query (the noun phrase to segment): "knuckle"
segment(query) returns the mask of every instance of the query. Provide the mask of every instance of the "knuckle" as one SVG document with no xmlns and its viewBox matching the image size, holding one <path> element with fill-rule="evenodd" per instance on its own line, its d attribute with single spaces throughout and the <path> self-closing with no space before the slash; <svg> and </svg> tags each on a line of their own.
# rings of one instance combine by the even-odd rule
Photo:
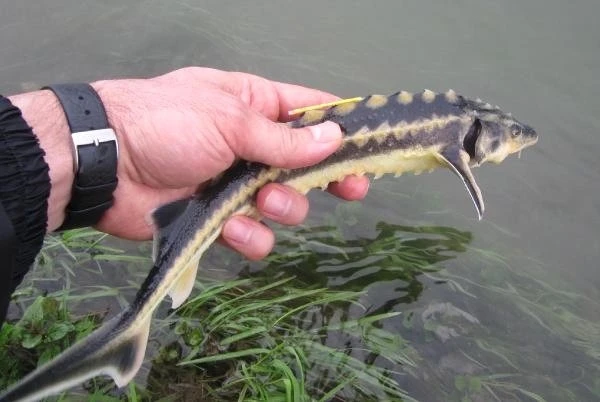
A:
<svg viewBox="0 0 600 402">
<path fill-rule="evenodd" d="M 219 132 L 234 152 L 238 153 L 248 146 L 248 134 L 250 130 L 249 121 L 250 119 L 249 112 L 240 101 L 234 98 L 225 98 L 219 105 L 214 107 L 214 120 Z"/>
<path fill-rule="evenodd" d="M 209 135 L 204 137 L 204 140 L 202 145 L 204 149 L 204 153 L 208 159 L 212 161 L 215 166 L 222 166 L 223 169 L 230 167 L 235 162 L 235 153 L 223 135 L 217 135 Z"/>
<path fill-rule="evenodd" d="M 277 120 L 279 116 L 279 97 L 275 86 L 272 81 L 262 77 L 246 73 L 236 72 L 235 76 L 239 84 L 239 91 L 238 95 L 240 99 L 252 109 L 272 120 Z"/>
</svg>

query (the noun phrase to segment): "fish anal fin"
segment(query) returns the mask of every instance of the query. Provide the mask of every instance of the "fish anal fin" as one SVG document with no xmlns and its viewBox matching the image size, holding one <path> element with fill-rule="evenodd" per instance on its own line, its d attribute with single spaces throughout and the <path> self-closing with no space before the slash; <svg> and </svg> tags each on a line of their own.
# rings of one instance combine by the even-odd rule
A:
<svg viewBox="0 0 600 402">
<path fill-rule="evenodd" d="M 473 202 L 480 220 L 481 220 L 485 209 L 483 197 L 480 189 L 476 182 L 475 178 L 472 173 L 469 163 L 470 158 L 467 152 L 459 148 L 445 148 L 439 155 L 446 164 L 455 174 L 461 178 Z"/>
<path fill-rule="evenodd" d="M 189 296 L 194 286 L 199 266 L 199 262 L 203 254 L 206 250 L 216 239 L 220 233 L 220 229 L 214 231 L 214 232 L 189 260 L 181 263 L 182 268 L 181 272 L 169 290 L 168 293 L 172 300 L 172 308 L 175 309 L 182 305 Z M 244 208 L 237 211 L 240 213 L 244 213 L 255 210 L 254 208 L 248 209 L 248 211 Z"/>
<path fill-rule="evenodd" d="M 183 271 L 168 293 L 172 300 L 172 308 L 175 309 L 182 305 L 189 296 L 194 286 L 199 264 L 199 259 L 193 258 Z"/>
</svg>

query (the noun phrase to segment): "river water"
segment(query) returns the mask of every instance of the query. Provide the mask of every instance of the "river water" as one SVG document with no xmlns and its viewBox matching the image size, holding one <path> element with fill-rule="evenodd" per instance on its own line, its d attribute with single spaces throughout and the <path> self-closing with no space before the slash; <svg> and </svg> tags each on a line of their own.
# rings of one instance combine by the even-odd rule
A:
<svg viewBox="0 0 600 402">
<path fill-rule="evenodd" d="M 0 0 L 0 92 L 7 94 L 33 89 L 49 83 L 118 77 L 151 76 L 190 64 L 248 72 L 331 91 L 343 97 L 428 88 L 439 91 L 452 88 L 465 95 L 491 101 L 536 128 L 541 140 L 518 159 L 512 157 L 499 166 L 480 167 L 475 173 L 486 198 L 486 218 L 479 223 L 461 183 L 448 170 L 416 177 L 384 178 L 374 183 L 367 199 L 351 216 L 358 224 L 341 223 L 347 240 L 375 239 L 385 223 L 413 227 L 449 227 L 470 234 L 469 246 L 439 267 L 443 270 L 421 280 L 422 288 L 407 301 L 408 289 L 378 275 L 378 269 L 352 270 L 352 278 L 324 264 L 316 270 L 326 275 L 325 285 L 341 287 L 357 277 L 369 292 L 368 302 L 373 310 L 411 312 L 425 322 L 434 316 L 440 330 L 426 341 L 415 335 L 412 341 L 438 377 L 404 379 L 403 387 L 417 399 L 432 400 L 469 394 L 457 379 L 474 374 L 491 380 L 496 373 L 511 374 L 511 382 L 548 400 L 594 400 L 600 398 L 600 262 L 600 42 L 600 4 L 597 0 L 457 1 L 274 1 L 94 1 L 12 2 Z M 339 203 L 317 192 L 311 196 L 313 208 L 307 229 Z M 515 391 L 499 399 L 532 400 L 524 393 Z M 483 347 L 483 333 L 495 335 L 496 347 Z M 492 393 L 474 392 L 474 400 L 496 400 Z M 400 322 L 389 322 L 386 327 L 406 331 Z M 442 392 L 428 389 L 432 382 L 442 384 Z"/>
</svg>

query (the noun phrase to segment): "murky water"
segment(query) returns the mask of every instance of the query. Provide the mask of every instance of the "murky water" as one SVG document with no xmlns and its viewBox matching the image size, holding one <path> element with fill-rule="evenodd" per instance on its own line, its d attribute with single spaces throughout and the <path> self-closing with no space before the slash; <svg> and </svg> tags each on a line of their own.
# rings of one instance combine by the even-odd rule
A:
<svg viewBox="0 0 600 402">
<path fill-rule="evenodd" d="M 5 94 L 36 88 L 48 83 L 128 76 L 149 76 L 187 65 L 201 65 L 249 72 L 324 89 L 345 96 L 412 90 L 453 88 L 463 94 L 491 101 L 537 128 L 541 141 L 519 159 L 512 158 L 501 165 L 481 167 L 475 172 L 487 201 L 486 219 L 479 223 L 461 183 L 447 171 L 417 177 L 385 178 L 374 185 L 362 208 L 349 215 L 360 224 L 341 223 L 346 241 L 374 240 L 382 228 L 373 222 L 388 222 L 409 227 L 448 226 L 471 234 L 467 248 L 439 266 L 443 271 L 420 279 L 418 284 L 396 280 L 375 263 L 338 265 L 329 263 L 319 265 L 312 279 L 334 287 L 369 288 L 366 306 L 375 311 L 403 311 L 444 330 L 420 333 L 407 331 L 406 321 L 385 324 L 405 334 L 425 358 L 422 375 L 402 379 L 404 388 L 417 398 L 428 400 L 469 394 L 458 378 L 477 376 L 500 382 L 493 374 L 511 374 L 511 382 L 551 400 L 592 400 L 600 398 L 600 329 L 592 324 L 600 322 L 600 164 L 597 159 L 600 143 L 600 2 L 593 0 L 472 1 L 310 1 L 146 1 L 140 2 L 98 1 L 0 2 L 0 91 Z M 338 203 L 322 194 L 314 194 L 310 227 Z M 526 393 L 513 392 L 514 399 L 528 400 Z M 302 262 L 290 270 L 301 274 Z M 442 384 L 434 393 L 430 383 Z M 315 260 L 323 257 L 317 246 Z M 483 399 L 495 400 L 488 392 Z"/>
</svg>

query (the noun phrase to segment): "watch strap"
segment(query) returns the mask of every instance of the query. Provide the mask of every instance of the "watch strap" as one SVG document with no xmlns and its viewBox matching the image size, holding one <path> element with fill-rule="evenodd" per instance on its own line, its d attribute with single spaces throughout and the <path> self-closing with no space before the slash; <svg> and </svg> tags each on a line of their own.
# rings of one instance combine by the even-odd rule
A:
<svg viewBox="0 0 600 402">
<path fill-rule="evenodd" d="M 52 90 L 59 100 L 62 106 L 72 133 L 103 129 L 108 128 L 109 126 L 105 109 L 101 100 L 97 93 L 89 84 L 83 83 L 67 83 L 63 84 L 50 85 L 42 88 Z"/>
<path fill-rule="evenodd" d="M 105 211 L 113 205 L 113 192 L 117 186 L 117 172 L 118 146 L 114 132 L 109 126 L 107 115 L 101 100 L 96 92 L 89 84 L 81 83 L 70 83 L 46 86 L 42 89 L 50 89 L 58 98 L 62 106 L 72 134 L 75 178 L 73 185 L 71 200 L 67 208 L 65 221 L 58 230 L 63 230 L 94 225 L 100 220 Z"/>
</svg>

